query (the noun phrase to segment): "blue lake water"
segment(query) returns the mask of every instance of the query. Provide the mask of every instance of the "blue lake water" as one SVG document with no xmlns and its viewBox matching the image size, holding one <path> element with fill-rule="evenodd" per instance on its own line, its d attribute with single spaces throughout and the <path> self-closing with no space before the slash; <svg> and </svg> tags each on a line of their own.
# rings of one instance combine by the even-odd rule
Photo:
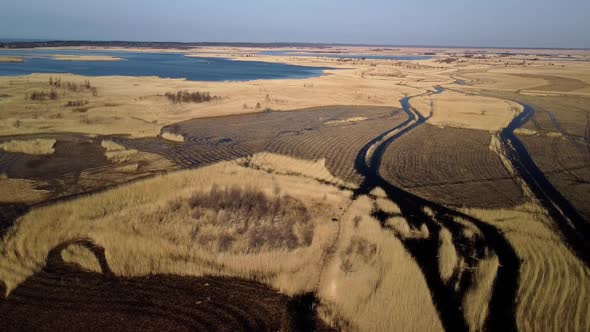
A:
<svg viewBox="0 0 590 332">
<path fill-rule="evenodd" d="M 301 78 L 320 76 L 325 68 L 301 66 L 253 61 L 236 61 L 220 58 L 202 58 L 188 57 L 178 53 L 152 53 L 108 51 L 58 50 L 36 50 L 0 50 L 0 56 L 19 56 L 24 58 L 24 62 L 18 63 L 0 62 L 0 76 L 12 76 L 25 75 L 33 73 L 69 73 L 88 76 L 108 76 L 112 75 L 131 76 L 156 76 L 166 78 L 184 78 L 195 81 L 242 81 L 260 79 Z M 107 55 L 125 59 L 120 61 L 64 61 L 51 58 L 54 54 L 77 55 Z"/>
<path fill-rule="evenodd" d="M 265 51 L 260 53 L 266 55 L 289 56 L 318 57 L 337 58 L 357 59 L 361 58 L 379 60 L 395 60 L 406 61 L 427 60 L 432 58 L 432 56 L 406 55 L 377 55 L 338 53 L 310 53 L 298 51 Z"/>
</svg>

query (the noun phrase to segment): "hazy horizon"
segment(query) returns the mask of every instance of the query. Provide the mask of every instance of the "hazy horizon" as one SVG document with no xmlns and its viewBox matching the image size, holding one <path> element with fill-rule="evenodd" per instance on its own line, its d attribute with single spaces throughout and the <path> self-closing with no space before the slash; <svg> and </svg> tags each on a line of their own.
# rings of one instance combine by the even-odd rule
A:
<svg viewBox="0 0 590 332">
<path fill-rule="evenodd" d="M 37 0 L 21 0 L 0 4 L 0 37 L 18 39 L 156 41 L 187 42 L 283 42 L 387 45 L 537 48 L 590 48 L 590 39 L 585 32 L 590 31 L 590 21 L 586 18 L 590 9 L 590 1 L 570 0 L 566 4 L 552 0 L 514 2 L 507 0 L 483 3 L 464 0 L 454 0 L 443 3 L 427 0 L 408 3 L 373 0 L 363 2 L 326 0 L 322 1 L 301 0 L 296 2 L 280 0 L 262 0 L 251 4 L 235 0 L 192 2 L 185 0 L 170 3 L 133 0 L 122 3 L 114 0 L 106 0 L 99 3 L 82 3 L 71 0 L 59 0 L 47 3 Z"/>
<path fill-rule="evenodd" d="M 136 40 L 80 39 L 54 38 L 4 38 L 0 35 L 0 42 L 79 42 L 104 42 L 155 43 L 169 43 L 192 44 L 201 44 L 201 43 L 226 45 L 227 44 L 249 44 L 258 45 L 273 44 L 280 45 L 284 44 L 305 45 L 348 46 L 390 47 L 409 48 L 415 47 L 418 48 L 442 48 L 459 49 L 463 48 L 484 49 L 512 49 L 516 50 L 523 49 L 536 49 L 541 50 L 545 49 L 549 50 L 553 49 L 558 50 L 590 50 L 590 47 L 552 47 L 530 46 L 499 46 L 477 45 L 440 45 L 418 44 L 380 44 L 360 43 L 316 42 L 294 41 L 262 41 L 254 42 L 246 40 L 234 41 L 199 41 L 201 40 L 189 41 L 161 40 Z"/>
</svg>

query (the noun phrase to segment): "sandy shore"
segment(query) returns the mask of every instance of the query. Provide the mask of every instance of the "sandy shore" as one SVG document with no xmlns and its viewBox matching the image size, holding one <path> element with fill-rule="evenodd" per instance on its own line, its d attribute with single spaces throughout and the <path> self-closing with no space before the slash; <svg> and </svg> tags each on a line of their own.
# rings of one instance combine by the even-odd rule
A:
<svg viewBox="0 0 590 332">
<path fill-rule="evenodd" d="M 111 56 L 95 55 L 68 55 L 59 54 L 55 55 L 51 55 L 54 60 L 71 61 L 119 61 L 124 60 L 123 58 Z"/>
<path fill-rule="evenodd" d="M 22 62 L 24 61 L 22 57 L 8 56 L 0 56 L 0 63 L 3 62 Z"/>
</svg>

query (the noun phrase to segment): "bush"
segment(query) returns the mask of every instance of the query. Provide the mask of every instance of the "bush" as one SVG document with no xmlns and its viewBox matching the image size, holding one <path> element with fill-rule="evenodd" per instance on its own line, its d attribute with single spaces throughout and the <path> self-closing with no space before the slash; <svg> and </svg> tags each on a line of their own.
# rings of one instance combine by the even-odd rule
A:
<svg viewBox="0 0 590 332">
<path fill-rule="evenodd" d="M 49 85 L 53 87 L 59 88 L 63 88 L 73 92 L 77 92 L 90 91 L 92 92 L 93 96 L 97 96 L 97 91 L 96 87 L 92 86 L 89 80 L 85 80 L 84 82 L 80 84 L 72 82 L 66 82 L 62 83 L 61 78 L 57 78 L 49 77 Z"/>
<path fill-rule="evenodd" d="M 51 90 L 50 92 L 42 91 L 33 91 L 29 96 L 28 94 L 28 99 L 29 99 L 33 101 L 43 101 L 48 99 L 52 100 L 56 100 L 60 97 L 59 96 L 55 90 Z"/>
<path fill-rule="evenodd" d="M 87 100 L 70 100 L 63 106 L 68 107 L 80 107 L 88 104 L 90 102 Z"/>
<path fill-rule="evenodd" d="M 313 238 L 314 228 L 310 212 L 303 203 L 289 196 L 269 196 L 264 192 L 251 187 L 243 188 L 236 186 L 224 187 L 214 186 L 207 192 L 195 192 L 188 200 L 186 204 L 189 211 L 185 212 L 193 218 L 199 227 L 195 229 L 195 239 L 202 245 L 209 246 L 213 245 L 217 250 L 223 251 L 256 252 L 267 249 L 293 249 L 298 247 L 310 245 Z M 172 202 L 168 209 L 172 211 L 179 209 L 179 202 Z"/>
</svg>

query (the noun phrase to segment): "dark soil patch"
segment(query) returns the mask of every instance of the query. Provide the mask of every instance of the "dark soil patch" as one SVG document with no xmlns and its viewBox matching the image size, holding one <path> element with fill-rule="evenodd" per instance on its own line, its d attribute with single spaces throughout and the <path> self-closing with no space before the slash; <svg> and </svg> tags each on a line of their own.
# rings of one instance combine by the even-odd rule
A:
<svg viewBox="0 0 590 332">
<path fill-rule="evenodd" d="M 156 275 L 132 278 L 117 278 L 107 273 L 103 274 L 83 271 L 73 265 L 62 263 L 59 250 L 54 250 L 50 255 L 47 266 L 18 286 L 6 299 L 0 300 L 0 330 L 5 331 L 216 331 L 296 331 L 303 327 L 307 330 L 326 330 L 315 315 L 315 306 L 305 306 L 310 301 L 301 301 L 299 297 L 292 299 L 256 282 L 234 278 L 212 277 L 184 277 L 169 275 Z"/>
<path fill-rule="evenodd" d="M 19 203 L 14 204 L 0 204 L 0 239 L 4 235 L 7 230 L 15 223 L 17 219 L 28 211 L 29 207 L 25 204 Z"/>
<path fill-rule="evenodd" d="M 15 155 L 14 160 L 9 164 L 0 165 L 0 172 L 4 172 L 8 177 L 15 178 L 22 178 L 34 180 L 45 180 L 52 179 L 69 174 L 76 174 L 88 169 L 103 166 L 110 163 L 104 155 L 104 151 L 100 144 L 100 140 L 82 137 L 70 136 L 61 136 L 56 138 L 55 151 L 52 155 L 31 155 L 16 153 L 1 153 Z"/>
</svg>

